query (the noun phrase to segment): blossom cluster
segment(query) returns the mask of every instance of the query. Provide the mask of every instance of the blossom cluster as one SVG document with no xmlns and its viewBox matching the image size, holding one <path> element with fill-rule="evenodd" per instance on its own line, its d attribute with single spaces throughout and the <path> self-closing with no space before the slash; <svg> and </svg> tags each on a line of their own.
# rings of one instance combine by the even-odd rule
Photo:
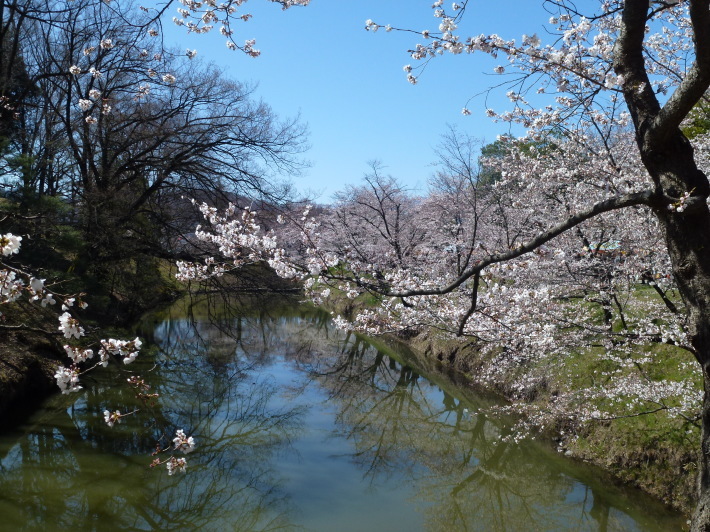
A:
<svg viewBox="0 0 710 532">
<path fill-rule="evenodd" d="M 513 109 L 499 112 L 489 108 L 485 114 L 502 121 L 519 123 L 539 130 L 545 124 L 549 129 L 573 125 L 573 118 L 588 121 L 588 116 L 603 117 L 609 101 L 623 90 L 626 80 L 613 69 L 614 47 L 621 26 L 620 1 L 599 1 L 597 11 L 584 16 L 571 2 L 556 2 L 550 8 L 550 16 L 542 38 L 539 34 L 523 34 L 520 39 L 507 39 L 495 34 L 483 34 L 464 37 L 458 33 L 468 2 L 454 3 L 449 7 L 437 1 L 431 4 L 438 28 L 420 32 L 424 41 L 414 45 L 410 51 L 411 57 L 417 64 L 403 67 L 408 81 L 416 85 L 419 72 L 423 72 L 428 62 L 445 54 L 485 54 L 495 59 L 506 58 L 508 63 L 495 66 L 492 72 L 507 78 L 500 85 L 510 85 L 509 96 L 514 103 Z M 689 2 L 664 2 L 659 8 L 651 11 L 644 46 L 645 67 L 649 75 L 649 88 L 658 94 L 667 95 L 683 76 L 693 49 L 693 33 L 688 12 Z M 555 95 L 556 105 L 539 106 L 540 98 L 526 98 L 527 93 Z M 372 20 L 368 20 L 365 27 L 372 32 L 383 26 Z M 465 116 L 471 113 L 467 105 L 462 111 Z M 638 86 L 637 91 L 643 91 L 646 87 Z"/>
<path fill-rule="evenodd" d="M 238 14 L 239 8 L 246 4 L 247 0 L 230 0 L 225 2 L 185 0 L 180 0 L 181 7 L 177 8 L 178 16 L 173 17 L 173 23 L 181 27 L 185 27 L 189 33 L 204 34 L 209 33 L 218 25 L 220 35 L 227 37 L 226 45 L 229 50 L 239 50 L 252 57 L 258 57 L 261 52 L 255 48 L 255 39 L 246 39 L 243 45 L 237 44 L 233 38 L 234 32 L 232 28 L 232 21 L 247 22 L 253 17 L 250 13 Z M 311 0 L 270 0 L 281 5 L 284 10 L 296 6 L 307 6 Z"/>
<path fill-rule="evenodd" d="M 186 472 L 187 462 L 186 458 L 182 457 L 178 458 L 171 454 L 167 459 L 163 460 L 159 458 L 155 458 L 150 467 L 154 467 L 165 464 L 169 476 L 171 476 L 176 473 L 182 473 Z M 178 429 L 173 440 L 172 450 L 181 452 L 187 454 L 193 451 L 196 443 L 192 436 L 187 436 L 183 429 Z M 166 449 L 158 449 L 154 454 L 170 451 L 170 447 Z"/>
<path fill-rule="evenodd" d="M 201 264 L 182 261 L 177 262 L 178 272 L 176 276 L 180 281 L 203 280 L 213 276 L 221 276 L 226 272 L 241 268 L 248 264 L 265 261 L 282 277 L 293 278 L 297 273 L 285 259 L 285 251 L 277 246 L 274 234 L 261 232 L 261 226 L 255 222 L 257 213 L 247 206 L 239 212 L 236 206 L 232 204 L 222 214 L 215 208 L 203 203 L 198 206 L 209 227 L 197 226 L 195 233 L 196 238 L 211 245 L 221 258 L 230 259 L 230 264 L 210 256 Z"/>
</svg>

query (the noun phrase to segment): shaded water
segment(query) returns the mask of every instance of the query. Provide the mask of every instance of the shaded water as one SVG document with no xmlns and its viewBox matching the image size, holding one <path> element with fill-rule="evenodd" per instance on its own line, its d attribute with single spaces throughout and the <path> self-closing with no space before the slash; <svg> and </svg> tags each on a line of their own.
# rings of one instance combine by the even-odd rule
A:
<svg viewBox="0 0 710 532">
<path fill-rule="evenodd" d="M 144 324 L 140 334 L 156 347 L 153 354 L 140 357 L 138 365 L 96 373 L 80 394 L 52 397 L 26 424 L 0 437 L 0 530 L 320 530 L 325 531 L 508 530 L 680 530 L 686 521 L 632 490 L 616 488 L 593 469 L 572 462 L 534 443 L 511 444 L 502 440 L 510 429 L 504 420 L 487 418 L 478 412 L 488 401 L 457 389 L 440 376 L 423 376 L 407 364 L 403 354 L 370 344 L 365 339 L 335 331 L 324 314 L 305 307 L 250 303 L 226 308 L 212 300 L 180 305 Z M 164 467 L 149 469 L 156 440 L 166 445 L 178 427 L 195 437 L 198 448 L 188 456 L 188 473 L 169 476 Z M 126 386 L 114 384 L 127 378 L 126 368 L 140 373 L 160 396 L 154 409 L 143 406 Z M 142 410 L 111 429 L 103 421 L 103 409 L 129 411 Z"/>
</svg>

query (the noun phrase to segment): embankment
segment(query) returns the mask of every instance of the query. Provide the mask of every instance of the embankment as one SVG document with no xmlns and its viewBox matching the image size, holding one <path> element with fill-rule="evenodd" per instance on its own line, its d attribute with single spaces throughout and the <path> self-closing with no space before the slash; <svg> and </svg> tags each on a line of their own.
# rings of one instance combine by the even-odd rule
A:
<svg viewBox="0 0 710 532">
<path fill-rule="evenodd" d="M 652 416 L 623 418 L 582 424 L 573 423 L 574 412 L 560 412 L 557 418 L 538 438 L 545 440 L 569 457 L 599 466 L 620 482 L 637 487 L 672 507 L 689 515 L 695 503 L 696 441 L 695 434 L 689 435 L 664 427 L 662 422 Z M 485 363 L 476 347 L 475 342 L 439 337 L 430 331 L 395 340 L 408 346 L 421 366 L 459 375 L 456 381 L 459 386 L 470 386 L 497 394 L 512 402 L 522 400 L 504 383 L 481 382 L 476 375 Z M 523 400 L 544 409 L 550 397 L 556 393 L 554 389 L 548 389 L 543 393 L 533 394 Z"/>
</svg>

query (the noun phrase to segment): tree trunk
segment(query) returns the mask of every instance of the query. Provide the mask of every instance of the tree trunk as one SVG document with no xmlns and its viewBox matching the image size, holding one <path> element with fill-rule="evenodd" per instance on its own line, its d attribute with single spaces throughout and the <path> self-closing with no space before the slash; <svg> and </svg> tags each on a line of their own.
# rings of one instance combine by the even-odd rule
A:
<svg viewBox="0 0 710 532">
<path fill-rule="evenodd" d="M 703 372 L 704 390 L 702 421 L 701 451 L 698 460 L 698 504 L 692 520 L 692 530 L 710 530 L 710 214 L 707 203 L 710 192 L 707 176 L 697 168 L 692 146 L 680 129 L 682 121 L 703 96 L 710 86 L 710 0 L 692 0 L 687 3 L 694 34 L 695 61 L 689 68 L 684 79 L 662 106 L 652 88 L 646 67 L 644 43 L 651 4 L 650 0 L 626 0 L 623 4 L 620 32 L 614 48 L 614 71 L 623 78 L 624 97 L 633 120 L 637 143 L 644 165 L 648 171 L 655 189 L 655 198 L 652 205 L 663 229 L 675 279 L 688 313 L 687 328 L 690 342 Z M 692 200 L 682 213 L 671 207 L 688 193 Z"/>
<path fill-rule="evenodd" d="M 708 364 L 703 364 L 704 394 L 702 409 L 702 420 L 701 449 L 698 460 L 698 477 L 697 492 L 698 498 L 697 505 L 692 517 L 691 531 L 696 532 L 710 532 L 710 466 L 709 462 L 710 452 L 710 374 L 708 374 Z"/>
<path fill-rule="evenodd" d="M 702 370 L 704 387 L 701 421 L 701 445 L 698 457 L 697 506 L 692 519 L 692 531 L 710 531 L 710 215 L 706 206 L 702 205 L 703 216 L 678 214 L 672 217 L 686 217 L 687 221 L 670 223 L 671 229 L 666 226 L 669 250 L 673 264 L 674 275 L 688 310 L 688 331 L 690 341 Z M 685 234 L 674 234 L 681 226 L 686 226 Z"/>
<path fill-rule="evenodd" d="M 677 214 L 670 217 L 679 219 L 666 223 L 666 234 L 675 277 L 688 311 L 688 334 L 703 374 L 704 392 L 701 416 L 701 445 L 698 457 L 697 505 L 692 520 L 692 531 L 710 531 L 710 217 L 707 206 L 702 204 L 701 213 L 685 214 Z"/>
<path fill-rule="evenodd" d="M 650 149 L 642 144 L 642 156 L 658 192 L 658 203 L 654 207 L 664 233 L 675 280 L 688 312 L 687 330 L 692 347 L 703 372 L 704 394 L 701 419 L 702 423 L 701 447 L 698 459 L 697 506 L 692 518 L 692 531 L 710 531 L 710 210 L 706 202 L 709 189 L 707 177 L 697 169 L 692 148 L 681 132 L 677 131 L 664 144 L 664 150 Z M 669 202 L 667 198 L 679 198 L 686 191 L 691 193 L 692 200 L 685 211 L 677 212 L 668 208 Z"/>
</svg>

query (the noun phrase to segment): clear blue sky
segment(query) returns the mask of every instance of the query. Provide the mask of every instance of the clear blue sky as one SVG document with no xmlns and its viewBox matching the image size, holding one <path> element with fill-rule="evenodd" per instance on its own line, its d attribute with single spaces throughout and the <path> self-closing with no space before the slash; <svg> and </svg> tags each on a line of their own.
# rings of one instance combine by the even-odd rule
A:
<svg viewBox="0 0 710 532">
<path fill-rule="evenodd" d="M 168 29 L 167 40 L 179 39 L 179 47 L 197 49 L 201 57 L 215 62 L 233 79 L 258 82 L 257 94 L 281 116 L 299 115 L 309 128 L 311 149 L 304 155 L 312 164 L 294 183 L 299 190 L 316 192 L 321 202 L 328 202 L 331 195 L 345 185 L 358 183 L 368 169 L 367 162 L 376 158 L 386 166 L 386 171 L 414 189 L 423 191 L 433 170 L 434 149 L 449 124 L 491 143 L 498 134 L 506 132 L 506 125 L 494 123 L 484 115 L 486 106 L 502 111 L 510 107 L 502 89 L 487 96 L 471 97 L 502 80 L 491 72 L 496 64 L 508 65 L 505 57 L 494 60 L 482 55 L 442 56 L 431 62 L 416 85 L 408 84 L 402 66 L 416 63 L 406 51 L 422 40 L 417 35 L 380 30 L 375 33 L 364 31 L 365 20 L 418 30 L 438 30 L 438 20 L 432 16 L 431 0 L 312 0 L 308 8 L 295 7 L 283 12 L 277 5 L 261 0 L 251 0 L 244 7 L 255 16 L 248 22 L 234 25 L 236 42 L 255 37 L 262 55 L 256 59 L 226 49 L 224 38 L 215 32 L 199 36 L 186 35 L 184 28 Z M 518 40 L 523 33 L 543 35 L 548 16 L 537 0 L 500 0 L 481 9 L 473 1 L 459 31 L 464 36 L 494 33 Z M 460 112 L 465 105 L 473 114 L 465 118 Z"/>
</svg>

